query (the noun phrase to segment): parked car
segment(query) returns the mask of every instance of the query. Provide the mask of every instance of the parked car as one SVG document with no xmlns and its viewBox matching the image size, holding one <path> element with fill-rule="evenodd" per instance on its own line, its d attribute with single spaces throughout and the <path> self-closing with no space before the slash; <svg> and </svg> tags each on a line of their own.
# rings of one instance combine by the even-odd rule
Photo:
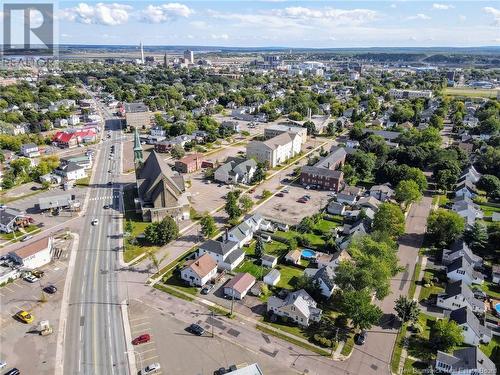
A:
<svg viewBox="0 0 500 375">
<path fill-rule="evenodd" d="M 97 219 L 93 219 L 91 223 L 93 226 L 98 225 L 99 224 L 99 220 Z"/>
<path fill-rule="evenodd" d="M 209 284 L 205 286 L 204 286 L 201 291 L 201 294 L 207 295 L 214 287 L 214 285 L 213 284 Z"/>
<path fill-rule="evenodd" d="M 284 193 L 280 192 L 275 195 L 278 197 L 284 197 Z"/>
<path fill-rule="evenodd" d="M 31 274 L 38 278 L 40 278 L 44 276 L 44 271 L 38 270 L 33 270 L 32 269 Z"/>
<path fill-rule="evenodd" d="M 24 242 L 29 240 L 33 238 L 33 236 L 31 235 L 28 235 L 24 236 L 21 240 L 21 242 Z"/>
<path fill-rule="evenodd" d="M 33 322 L 34 318 L 34 316 L 28 312 L 23 310 L 22 310 L 15 314 L 16 315 L 14 316 L 25 323 L 29 324 Z"/>
<path fill-rule="evenodd" d="M 149 342 L 151 339 L 150 335 L 148 334 L 143 334 L 135 338 L 132 342 L 133 345 L 137 345 Z"/>
<path fill-rule="evenodd" d="M 303 203 L 303 204 L 307 203 L 307 200 L 303 198 L 300 198 L 296 201 L 299 203 Z"/>
<path fill-rule="evenodd" d="M 161 367 L 159 363 L 152 363 L 140 371 L 140 375 L 147 375 L 151 374 L 156 373 L 160 370 Z"/>
<path fill-rule="evenodd" d="M 2 369 L 6 367 L 7 365 L 8 364 L 4 361 L 0 360 L 0 369 Z"/>
<path fill-rule="evenodd" d="M 108 209 L 111 207 L 109 206 L 111 205 L 107 204 L 103 206 L 103 209 Z"/>
<path fill-rule="evenodd" d="M 363 345 L 365 343 L 367 336 L 367 332 L 363 330 L 358 334 L 356 335 L 355 339 L 355 343 L 358 345 Z"/>
<path fill-rule="evenodd" d="M 23 276 L 23 279 L 28 282 L 33 283 L 34 283 L 40 279 L 35 276 L 31 274 L 27 274 Z"/>
<path fill-rule="evenodd" d="M 16 368 L 12 368 L 12 369 L 8 371 L 3 375 L 18 375 L 20 374 L 20 370 Z"/>
<path fill-rule="evenodd" d="M 43 288 L 43 291 L 49 294 L 55 294 L 57 291 L 57 287 L 53 285 L 48 285 Z"/>
<path fill-rule="evenodd" d="M 189 331 L 196 335 L 200 336 L 204 334 L 205 330 L 200 326 L 198 324 L 194 324 L 194 323 L 189 326 Z"/>
</svg>

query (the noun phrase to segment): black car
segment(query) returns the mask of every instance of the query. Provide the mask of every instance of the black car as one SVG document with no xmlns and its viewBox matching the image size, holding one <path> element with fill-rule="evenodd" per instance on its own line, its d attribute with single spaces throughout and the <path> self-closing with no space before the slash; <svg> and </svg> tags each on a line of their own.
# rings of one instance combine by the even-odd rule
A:
<svg viewBox="0 0 500 375">
<path fill-rule="evenodd" d="M 110 207 L 111 206 L 107 204 L 102 207 L 105 209 L 109 209 Z"/>
<path fill-rule="evenodd" d="M 220 368 L 217 370 L 215 370 L 213 374 L 216 375 L 223 375 L 227 373 L 227 370 L 224 368 Z"/>
<path fill-rule="evenodd" d="M 20 370 L 16 368 L 12 368 L 12 369 L 5 373 L 4 375 L 18 375 L 20 374 Z"/>
<path fill-rule="evenodd" d="M 205 331 L 202 327 L 197 324 L 191 324 L 189 328 L 190 331 L 194 334 L 199 336 L 203 335 L 203 334 Z"/>
<path fill-rule="evenodd" d="M 53 285 L 49 285 L 45 287 L 44 286 L 43 291 L 49 294 L 55 294 L 57 291 L 57 287 Z"/>
<path fill-rule="evenodd" d="M 363 331 L 356 335 L 355 339 L 355 343 L 358 345 L 363 345 L 365 343 L 367 335 L 367 332 L 363 330 Z"/>
<path fill-rule="evenodd" d="M 210 285 L 206 285 L 201 291 L 201 295 L 202 294 L 206 295 L 209 294 L 209 292 L 213 289 L 214 285 L 208 284 Z"/>
</svg>

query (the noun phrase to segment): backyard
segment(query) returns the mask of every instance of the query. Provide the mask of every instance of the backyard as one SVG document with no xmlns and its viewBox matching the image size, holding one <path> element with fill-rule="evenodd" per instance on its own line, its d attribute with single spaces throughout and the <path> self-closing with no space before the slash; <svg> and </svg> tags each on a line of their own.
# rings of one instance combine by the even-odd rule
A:
<svg viewBox="0 0 500 375">
<path fill-rule="evenodd" d="M 434 269 L 426 268 L 424 274 L 424 276 L 421 282 L 422 284 L 419 297 L 418 299 L 419 301 L 428 299 L 430 297 L 434 297 L 443 292 L 444 290 L 444 284 L 439 281 L 436 282 L 435 280 L 442 280 L 443 275 L 442 271 Z"/>
</svg>

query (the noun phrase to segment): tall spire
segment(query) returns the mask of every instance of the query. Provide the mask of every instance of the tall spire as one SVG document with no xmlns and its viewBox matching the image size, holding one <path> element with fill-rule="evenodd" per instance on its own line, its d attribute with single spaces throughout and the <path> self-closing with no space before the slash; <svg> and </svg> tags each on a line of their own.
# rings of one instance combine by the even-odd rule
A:
<svg viewBox="0 0 500 375">
<path fill-rule="evenodd" d="M 142 41 L 141 40 L 140 45 L 141 59 L 141 63 L 144 64 L 145 62 L 144 54 L 143 45 Z"/>
<path fill-rule="evenodd" d="M 143 163 L 144 162 L 143 157 L 143 152 L 137 127 L 135 127 L 134 130 L 134 149 L 133 147 L 134 155 L 134 164 L 137 166 Z"/>
</svg>

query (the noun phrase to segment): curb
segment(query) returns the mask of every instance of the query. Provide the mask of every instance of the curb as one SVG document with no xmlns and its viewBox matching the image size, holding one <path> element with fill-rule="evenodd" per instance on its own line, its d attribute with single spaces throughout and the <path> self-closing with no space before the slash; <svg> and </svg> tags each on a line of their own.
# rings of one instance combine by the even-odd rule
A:
<svg viewBox="0 0 500 375">
<path fill-rule="evenodd" d="M 128 314 L 128 304 L 125 299 L 120 305 L 125 336 L 126 341 L 127 355 L 129 366 L 129 374 L 137 374 L 137 369 L 135 357 L 135 352 L 133 348 L 131 343 L 132 339 L 131 335 L 129 319 Z"/>
</svg>

